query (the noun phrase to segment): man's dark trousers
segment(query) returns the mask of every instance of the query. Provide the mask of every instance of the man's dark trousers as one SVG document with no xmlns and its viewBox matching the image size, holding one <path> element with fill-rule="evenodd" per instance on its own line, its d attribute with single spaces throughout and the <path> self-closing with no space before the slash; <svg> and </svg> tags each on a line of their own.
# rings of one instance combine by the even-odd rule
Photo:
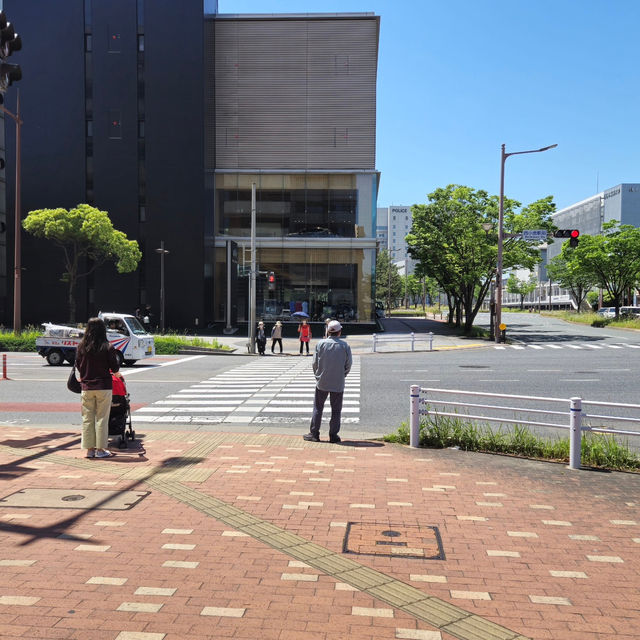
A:
<svg viewBox="0 0 640 640">
<path fill-rule="evenodd" d="M 331 415 L 329 429 L 329 438 L 331 439 L 337 436 L 340 430 L 341 414 L 344 392 L 334 392 L 324 391 L 316 387 L 313 413 L 311 418 L 310 433 L 315 436 L 319 437 L 324 404 L 328 395 L 330 395 Z"/>
</svg>

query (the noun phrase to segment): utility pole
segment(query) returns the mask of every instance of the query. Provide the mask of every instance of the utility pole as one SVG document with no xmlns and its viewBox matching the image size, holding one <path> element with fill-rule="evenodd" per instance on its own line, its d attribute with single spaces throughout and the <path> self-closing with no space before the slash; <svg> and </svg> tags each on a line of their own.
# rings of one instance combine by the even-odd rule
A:
<svg viewBox="0 0 640 640">
<path fill-rule="evenodd" d="M 16 114 L 12 113 L 3 106 L 1 106 L 3 113 L 11 117 L 16 124 L 16 156 L 15 179 L 14 216 L 14 293 L 13 326 L 14 332 L 20 333 L 22 328 L 21 317 L 21 228 L 21 133 L 21 127 L 23 123 L 20 117 L 20 98 L 18 89 L 16 100 Z"/>
<path fill-rule="evenodd" d="M 250 302 L 249 325 L 249 353 L 255 353 L 256 323 L 256 254 L 256 184 L 252 182 L 251 201 L 251 261 L 250 284 Z"/>
<path fill-rule="evenodd" d="M 11 64 L 6 61 L 13 53 L 22 49 L 21 37 L 16 33 L 13 24 L 8 21 L 4 11 L 0 11 L 0 103 L 3 112 L 11 117 L 16 124 L 16 152 L 14 214 L 15 233 L 14 244 L 14 293 L 13 326 L 14 332 L 20 333 L 22 328 L 21 315 L 21 207 L 20 188 L 21 181 L 20 172 L 21 128 L 19 90 L 16 99 L 16 114 L 12 113 L 3 106 L 5 92 L 15 81 L 19 81 L 22 77 L 21 67 L 16 64 Z"/>
</svg>

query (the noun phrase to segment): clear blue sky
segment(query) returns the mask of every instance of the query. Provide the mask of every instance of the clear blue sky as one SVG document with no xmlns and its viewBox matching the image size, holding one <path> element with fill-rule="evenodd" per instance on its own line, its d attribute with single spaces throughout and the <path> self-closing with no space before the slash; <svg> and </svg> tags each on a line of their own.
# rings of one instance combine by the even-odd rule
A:
<svg viewBox="0 0 640 640">
<path fill-rule="evenodd" d="M 507 152 L 534 149 L 557 143 L 557 148 L 546 152 L 509 158 L 506 163 L 505 194 L 526 204 L 552 193 L 559 209 L 621 182 L 640 182 L 640 36 L 640 1 L 632 0 L 351 0 L 219 0 L 219 13 L 276 13 L 373 12 L 381 17 L 378 75 L 377 136 L 376 167 L 382 172 L 378 205 L 426 203 L 426 194 L 451 182 L 499 193 L 500 145 L 505 142 Z"/>
</svg>

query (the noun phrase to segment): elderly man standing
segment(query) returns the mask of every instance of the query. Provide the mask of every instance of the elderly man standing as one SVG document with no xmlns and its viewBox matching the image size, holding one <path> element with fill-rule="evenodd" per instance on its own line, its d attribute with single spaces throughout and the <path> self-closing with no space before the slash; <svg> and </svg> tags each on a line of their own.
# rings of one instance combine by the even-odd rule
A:
<svg viewBox="0 0 640 640">
<path fill-rule="evenodd" d="M 338 321 L 334 320 L 327 324 L 328 336 L 317 343 L 312 363 L 313 370 L 316 378 L 315 400 L 309 433 L 303 436 L 304 440 L 318 442 L 324 405 L 329 394 L 332 413 L 331 414 L 329 430 L 329 440 L 332 444 L 341 442 L 339 435 L 345 380 L 352 366 L 352 356 L 350 347 L 344 340 L 340 339 L 342 327 Z"/>
</svg>

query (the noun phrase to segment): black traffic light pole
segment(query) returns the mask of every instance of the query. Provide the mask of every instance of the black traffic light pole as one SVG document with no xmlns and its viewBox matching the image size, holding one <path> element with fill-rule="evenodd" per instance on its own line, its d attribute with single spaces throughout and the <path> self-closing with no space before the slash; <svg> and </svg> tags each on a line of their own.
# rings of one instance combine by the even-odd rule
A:
<svg viewBox="0 0 640 640">
<path fill-rule="evenodd" d="M 14 114 L 8 110 L 2 105 L 2 112 L 12 118 L 16 124 L 16 148 L 14 220 L 15 225 L 14 250 L 14 299 L 13 328 L 15 333 L 20 333 L 22 328 L 21 319 L 21 203 L 21 127 L 23 122 L 20 118 L 20 101 L 19 90 L 17 90 L 16 105 L 16 113 Z"/>
</svg>

